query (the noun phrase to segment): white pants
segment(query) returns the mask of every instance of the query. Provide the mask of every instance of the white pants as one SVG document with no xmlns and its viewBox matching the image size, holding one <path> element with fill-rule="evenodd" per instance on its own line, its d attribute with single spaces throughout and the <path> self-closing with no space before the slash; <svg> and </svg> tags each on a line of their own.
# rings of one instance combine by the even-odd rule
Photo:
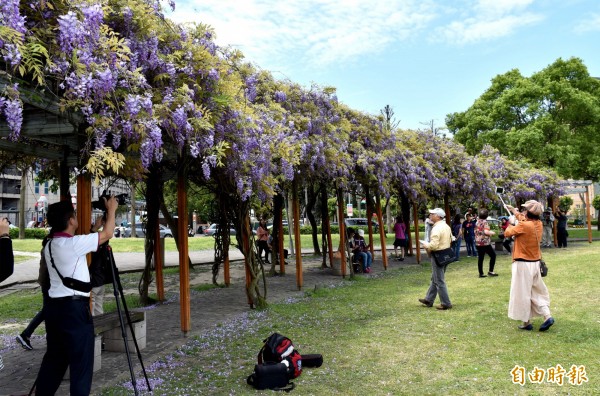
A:
<svg viewBox="0 0 600 396">
<path fill-rule="evenodd" d="M 96 287 L 91 290 L 92 306 L 92 316 L 96 316 L 102 314 L 103 314 L 103 305 L 105 290 L 105 285 Z"/>
<path fill-rule="evenodd" d="M 537 316 L 550 316 L 550 298 L 548 290 L 540 274 L 539 261 L 532 262 L 516 261 L 512 263 L 512 274 L 508 315 L 509 318 L 526 322 Z"/>
</svg>

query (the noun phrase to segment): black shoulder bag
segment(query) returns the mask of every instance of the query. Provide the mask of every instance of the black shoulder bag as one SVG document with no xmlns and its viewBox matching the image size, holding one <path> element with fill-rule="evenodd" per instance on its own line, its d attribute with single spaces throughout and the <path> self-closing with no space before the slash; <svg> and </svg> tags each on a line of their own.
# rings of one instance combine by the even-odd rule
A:
<svg viewBox="0 0 600 396">
<path fill-rule="evenodd" d="M 548 272 L 548 268 L 545 262 L 542 257 L 541 248 L 540 250 L 540 261 L 539 259 L 540 267 L 540 273 L 542 277 L 546 277 Z M 538 246 L 539 248 L 540 242 L 536 231 L 535 234 Z"/>
<path fill-rule="evenodd" d="M 52 255 L 51 246 L 52 241 L 51 240 L 48 246 L 52 266 L 56 271 L 64 286 L 71 289 L 81 292 L 88 293 L 92 290 L 92 286 L 91 282 L 85 282 L 69 277 L 63 277 L 56 266 Z"/>
<path fill-rule="evenodd" d="M 456 256 L 454 251 L 451 247 L 442 250 L 434 251 L 431 253 L 433 256 L 437 266 L 443 267 L 455 261 L 456 261 Z"/>
</svg>

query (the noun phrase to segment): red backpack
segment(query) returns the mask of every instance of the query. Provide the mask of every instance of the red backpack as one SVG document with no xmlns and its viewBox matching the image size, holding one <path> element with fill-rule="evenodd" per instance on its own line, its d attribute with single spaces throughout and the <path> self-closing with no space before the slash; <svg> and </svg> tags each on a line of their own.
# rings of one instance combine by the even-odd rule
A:
<svg viewBox="0 0 600 396">
<path fill-rule="evenodd" d="M 302 358 L 299 352 L 294 347 L 292 341 L 288 338 L 277 333 L 274 333 L 262 342 L 265 342 L 258 354 L 258 363 L 260 364 L 273 362 L 286 364 L 289 378 L 297 378 L 302 372 Z"/>
</svg>

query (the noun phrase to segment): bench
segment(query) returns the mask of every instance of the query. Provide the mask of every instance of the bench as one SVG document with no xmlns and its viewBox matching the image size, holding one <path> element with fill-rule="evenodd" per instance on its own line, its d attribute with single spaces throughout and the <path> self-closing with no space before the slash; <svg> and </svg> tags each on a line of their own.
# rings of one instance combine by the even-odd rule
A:
<svg viewBox="0 0 600 396">
<path fill-rule="evenodd" d="M 126 352 L 121 330 L 119 317 L 117 312 L 111 312 L 93 317 L 95 341 L 94 352 L 94 367 L 93 371 L 95 372 L 101 369 L 101 361 L 102 345 L 104 342 L 104 351 Z M 137 343 L 140 350 L 144 349 L 146 345 L 146 325 L 145 312 L 133 311 L 129 311 L 131 321 L 134 331 Z M 124 325 L 127 332 L 128 346 L 130 353 L 136 353 L 135 346 L 127 320 L 125 313 L 123 312 Z"/>
</svg>

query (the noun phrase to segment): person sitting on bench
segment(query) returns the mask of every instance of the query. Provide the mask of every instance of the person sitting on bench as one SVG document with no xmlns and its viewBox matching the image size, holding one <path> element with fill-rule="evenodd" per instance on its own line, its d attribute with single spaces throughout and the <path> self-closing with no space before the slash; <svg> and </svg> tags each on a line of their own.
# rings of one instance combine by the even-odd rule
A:
<svg viewBox="0 0 600 396">
<path fill-rule="evenodd" d="M 352 244 L 352 252 L 356 257 L 360 257 L 363 265 L 363 273 L 370 273 L 371 271 L 372 256 L 369 250 L 369 247 L 366 243 L 364 237 L 364 230 L 360 229 L 359 228 L 358 233 L 354 233 L 351 238 L 353 239 Z"/>
</svg>

